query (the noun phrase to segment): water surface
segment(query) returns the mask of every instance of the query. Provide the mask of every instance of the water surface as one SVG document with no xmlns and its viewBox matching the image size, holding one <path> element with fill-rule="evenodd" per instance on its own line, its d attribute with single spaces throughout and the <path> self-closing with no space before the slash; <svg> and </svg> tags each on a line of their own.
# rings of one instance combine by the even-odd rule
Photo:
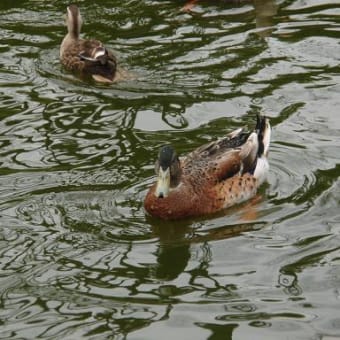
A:
<svg viewBox="0 0 340 340">
<path fill-rule="evenodd" d="M 160 339 L 172 339 L 176 336 L 185 339 L 340 339 L 340 243 L 339 182 L 340 118 L 339 33 L 340 1 L 293 1 L 256 0 L 252 1 L 201 1 L 188 12 L 181 10 L 185 1 L 79 1 L 84 20 L 84 36 L 99 38 L 117 53 L 121 69 L 129 73 L 127 80 L 108 86 L 83 82 L 64 70 L 58 61 L 59 45 L 65 33 L 63 14 L 68 2 L 2 1 L 0 5 L 0 289 L 0 338 L 79 339 Z M 162 222 L 145 215 L 143 199 L 153 179 L 153 165 L 159 146 L 169 142 L 182 154 L 237 127 L 253 124 L 256 112 L 270 116 L 273 129 L 270 156 L 270 177 L 255 199 L 215 215 L 178 222 Z"/>
</svg>

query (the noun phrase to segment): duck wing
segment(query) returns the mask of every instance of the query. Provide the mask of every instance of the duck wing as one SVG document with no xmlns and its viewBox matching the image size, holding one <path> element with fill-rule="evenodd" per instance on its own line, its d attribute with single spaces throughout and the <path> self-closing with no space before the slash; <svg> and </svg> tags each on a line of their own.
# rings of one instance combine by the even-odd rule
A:
<svg viewBox="0 0 340 340">
<path fill-rule="evenodd" d="M 213 184 L 223 181 L 237 174 L 251 173 L 255 170 L 258 148 L 258 140 L 256 132 L 245 132 L 242 128 L 232 132 L 225 137 L 213 142 L 203 145 L 189 154 L 183 161 L 183 173 L 189 175 L 193 178 L 201 183 L 206 182 Z"/>
<path fill-rule="evenodd" d="M 79 51 L 78 56 L 84 63 L 83 71 L 99 77 L 106 78 L 112 81 L 116 71 L 117 67 L 117 62 L 115 57 L 112 52 L 105 48 L 102 43 L 96 40 L 83 40 L 79 47 Z"/>
</svg>

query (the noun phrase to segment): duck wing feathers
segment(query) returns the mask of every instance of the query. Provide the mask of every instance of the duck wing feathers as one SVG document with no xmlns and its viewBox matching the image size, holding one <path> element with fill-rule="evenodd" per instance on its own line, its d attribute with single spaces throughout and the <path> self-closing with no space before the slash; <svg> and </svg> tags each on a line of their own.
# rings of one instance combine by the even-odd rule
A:
<svg viewBox="0 0 340 340">
<path fill-rule="evenodd" d="M 72 71 L 77 71 L 85 75 L 91 75 L 96 80 L 103 82 L 107 81 L 112 82 L 116 73 L 117 67 L 117 60 L 111 51 L 105 48 L 101 42 L 96 40 L 84 40 L 80 39 L 77 41 L 72 41 L 72 43 L 67 44 L 63 51 L 61 58 L 63 65 L 68 69 Z"/>
<path fill-rule="evenodd" d="M 225 137 L 213 142 L 204 145 L 188 154 L 186 158 L 182 161 L 183 179 L 188 178 L 198 181 L 201 185 L 206 182 L 210 184 L 216 184 L 238 174 L 242 175 L 247 172 L 251 173 L 255 170 L 258 148 L 258 140 L 256 132 L 245 132 L 242 128 L 234 131 Z"/>
</svg>

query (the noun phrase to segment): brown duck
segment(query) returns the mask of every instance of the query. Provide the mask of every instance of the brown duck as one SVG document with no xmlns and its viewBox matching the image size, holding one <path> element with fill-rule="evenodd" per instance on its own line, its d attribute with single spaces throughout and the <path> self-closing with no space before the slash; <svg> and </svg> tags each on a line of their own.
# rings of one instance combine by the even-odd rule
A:
<svg viewBox="0 0 340 340">
<path fill-rule="evenodd" d="M 71 71 L 79 73 L 82 77 L 91 76 L 95 81 L 102 82 L 113 82 L 116 74 L 117 66 L 117 62 L 115 57 L 112 52 L 106 49 L 100 41 L 96 40 L 79 39 L 82 21 L 79 9 L 76 5 L 71 5 L 67 7 L 66 19 L 66 23 L 68 31 L 62 42 L 60 49 L 60 59 L 65 68 Z"/>
<path fill-rule="evenodd" d="M 188 154 L 185 158 L 179 159 L 174 149 L 169 145 L 161 147 L 156 164 L 157 182 L 151 187 L 146 196 L 143 206 L 150 215 L 163 219 L 176 219 L 213 213 L 249 199 L 255 195 L 258 188 L 266 179 L 269 168 L 267 157 L 269 148 L 271 131 L 269 121 L 266 117 L 258 116 L 255 128 L 252 132 L 247 132 L 240 128 L 232 132 L 225 137 L 202 146 Z"/>
</svg>

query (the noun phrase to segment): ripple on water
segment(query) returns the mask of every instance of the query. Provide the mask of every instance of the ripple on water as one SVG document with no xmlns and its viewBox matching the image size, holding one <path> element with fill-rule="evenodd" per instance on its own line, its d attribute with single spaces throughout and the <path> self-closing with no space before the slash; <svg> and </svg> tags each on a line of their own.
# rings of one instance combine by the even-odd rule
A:
<svg viewBox="0 0 340 340">
<path fill-rule="evenodd" d="M 66 31 L 61 17 L 67 6 L 54 3 L 1 3 L 0 138 L 0 203 L 1 333 L 3 337 L 90 338 L 130 337 L 153 339 L 157 333 L 169 338 L 175 330 L 194 338 L 222 337 L 239 338 L 311 338 L 339 335 L 338 304 L 339 296 L 337 267 L 339 263 L 339 150 L 338 85 L 337 2 L 307 1 L 255 1 L 251 3 L 199 2 L 188 12 L 181 11 L 184 1 L 132 1 L 97 5 L 83 0 L 81 8 L 85 19 L 84 37 L 101 37 L 106 45 L 116 51 L 121 67 L 132 73 L 132 77 L 108 86 L 84 82 L 61 68 L 58 58 L 59 45 Z M 235 128 L 252 124 L 256 112 L 269 115 L 273 128 L 269 180 L 253 200 L 212 216 L 177 222 L 163 222 L 146 215 L 143 209 L 143 198 L 154 179 L 153 166 L 158 146 L 171 142 L 181 155 Z"/>
</svg>

